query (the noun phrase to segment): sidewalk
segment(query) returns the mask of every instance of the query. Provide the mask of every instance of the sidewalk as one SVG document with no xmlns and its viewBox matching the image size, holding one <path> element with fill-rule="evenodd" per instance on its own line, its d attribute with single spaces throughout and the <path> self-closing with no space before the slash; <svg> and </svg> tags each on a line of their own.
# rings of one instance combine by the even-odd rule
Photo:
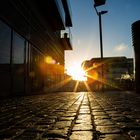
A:
<svg viewBox="0 0 140 140">
<path fill-rule="evenodd" d="M 2 100 L 0 102 L 0 140 L 6 139 L 13 140 L 31 140 L 35 139 L 40 140 L 61 140 L 65 139 L 76 140 L 114 140 L 112 139 L 121 140 L 140 140 L 140 107 L 139 109 L 140 96 L 131 92 L 121 92 L 115 91 L 117 92 L 94 93 L 86 92 L 77 92 L 79 93 L 69 92 L 51 93 L 44 95 L 38 95 L 14 98 Z"/>
</svg>

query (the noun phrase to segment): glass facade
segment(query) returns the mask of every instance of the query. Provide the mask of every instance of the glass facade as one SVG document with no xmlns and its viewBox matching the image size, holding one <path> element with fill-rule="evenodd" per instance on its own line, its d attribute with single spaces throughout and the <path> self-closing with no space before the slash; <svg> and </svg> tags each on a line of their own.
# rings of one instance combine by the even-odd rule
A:
<svg viewBox="0 0 140 140">
<path fill-rule="evenodd" d="M 69 38 L 65 38 L 63 42 L 60 38 L 60 31 L 66 29 L 66 27 L 72 27 L 71 19 L 70 14 L 69 3 L 65 0 L 51 0 L 46 2 L 32 1 L 28 2 L 23 0 L 22 1 L 18 0 L 15 1 L 9 0 L 0 4 L 1 13 L 0 11 L 0 97 L 2 93 L 6 95 L 8 94 L 13 95 L 23 93 L 32 94 L 31 90 L 43 90 L 45 84 L 45 80 L 46 72 L 49 68 L 47 67 L 45 62 L 43 62 L 45 56 L 50 56 L 54 59 L 53 63 L 59 62 L 58 64 L 64 65 L 64 51 L 67 49 L 73 49 L 70 43 Z M 49 74 L 54 76 L 53 81 L 59 81 L 61 77 L 56 73 L 52 74 L 52 70 Z M 71 37 L 70 33 L 68 37 Z M 56 71 L 58 70 L 56 67 Z"/>
<path fill-rule="evenodd" d="M 32 47 L 31 48 L 31 56 L 30 61 L 31 59 L 30 63 L 31 62 L 30 74 L 32 81 L 31 79 L 32 83 L 32 87 L 31 85 L 33 91 L 36 90 L 40 90 L 42 88 L 43 84 L 43 78 L 42 76 L 40 67 L 42 60 L 44 60 L 42 55 L 41 54 L 36 48 Z"/>
<path fill-rule="evenodd" d="M 11 42 L 11 29 L 5 24 L 1 21 L 0 22 L 0 64 L 10 64 L 10 56 Z"/>
<path fill-rule="evenodd" d="M 10 63 L 10 59 L 11 45 L 11 29 L 5 24 L 1 21 L 0 22 L 0 93 L 3 97 L 5 93 L 9 93 L 11 89 L 11 80 L 10 65 L 11 67 Z"/>
<path fill-rule="evenodd" d="M 43 56 L 40 52 L 37 48 L 36 48 L 20 35 L 7 25 L 4 22 L 0 21 L 0 95 L 4 96 L 13 93 L 11 94 L 16 94 L 21 95 L 19 94 L 24 93 L 32 90 L 33 91 L 37 90 L 37 89 L 41 90 L 43 87 L 43 78 L 40 69 L 40 65 L 43 59 L 44 62 L 44 60 Z"/>
<path fill-rule="evenodd" d="M 19 35 L 16 33 L 14 33 L 13 42 L 13 52 L 12 50 L 13 54 L 12 57 L 13 55 L 13 62 L 12 60 L 13 64 L 24 64 L 24 55 L 25 51 L 24 53 L 25 49 L 25 39 L 24 39 Z"/>
<path fill-rule="evenodd" d="M 25 48 L 26 42 L 24 38 L 23 38 L 18 34 L 14 32 L 13 37 L 13 41 L 12 54 L 13 52 L 12 56 L 13 76 L 13 92 L 15 93 L 24 92 L 25 84 L 24 86 L 25 82 L 24 80 L 26 79 L 24 78 L 25 74 Z"/>
</svg>

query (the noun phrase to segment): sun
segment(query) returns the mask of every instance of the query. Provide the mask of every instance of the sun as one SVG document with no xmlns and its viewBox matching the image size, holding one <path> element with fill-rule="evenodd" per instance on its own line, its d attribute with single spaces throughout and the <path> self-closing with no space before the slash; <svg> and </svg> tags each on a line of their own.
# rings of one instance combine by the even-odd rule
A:
<svg viewBox="0 0 140 140">
<path fill-rule="evenodd" d="M 73 81 L 74 80 L 81 81 L 87 81 L 87 77 L 85 76 L 86 74 L 84 70 L 83 70 L 81 66 L 79 66 L 76 64 L 74 64 L 74 65 L 70 67 L 67 71 L 67 72 L 68 75 L 72 76 Z"/>
</svg>

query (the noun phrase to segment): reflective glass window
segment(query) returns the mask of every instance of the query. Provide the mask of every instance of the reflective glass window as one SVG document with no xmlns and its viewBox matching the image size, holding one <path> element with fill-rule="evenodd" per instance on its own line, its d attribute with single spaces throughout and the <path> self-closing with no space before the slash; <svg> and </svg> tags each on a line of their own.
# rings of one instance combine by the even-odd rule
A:
<svg viewBox="0 0 140 140">
<path fill-rule="evenodd" d="M 25 58 L 25 39 L 23 38 L 18 34 L 14 32 L 13 39 L 13 45 L 12 49 L 14 50 L 12 50 L 13 54 L 12 56 L 13 60 L 12 58 L 13 68 L 12 66 L 13 70 L 13 92 L 16 93 L 20 93 L 24 92 L 24 86 L 25 88 L 24 83 L 25 83 L 24 79 L 25 81 L 24 75 L 25 77 L 24 73 L 25 75 L 25 62 L 24 64 Z"/>
<path fill-rule="evenodd" d="M 14 32 L 13 45 L 13 63 L 16 64 L 23 64 L 24 62 L 24 57 L 25 43 L 25 39 L 23 38 L 19 35 L 15 33 Z"/>
<path fill-rule="evenodd" d="M 11 41 L 11 30 L 6 24 L 1 21 L 0 22 L 0 64 L 10 64 L 10 55 Z"/>
</svg>

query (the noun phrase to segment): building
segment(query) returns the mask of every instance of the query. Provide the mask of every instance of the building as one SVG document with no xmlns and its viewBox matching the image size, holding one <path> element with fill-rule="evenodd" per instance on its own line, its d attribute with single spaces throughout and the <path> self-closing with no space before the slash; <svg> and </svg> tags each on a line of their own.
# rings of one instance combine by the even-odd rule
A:
<svg viewBox="0 0 140 140">
<path fill-rule="evenodd" d="M 93 88 L 94 90 L 98 90 L 102 88 L 102 82 L 103 84 L 105 89 L 112 89 L 116 88 L 120 89 L 124 89 L 126 85 L 122 85 L 125 83 L 122 83 L 124 75 L 130 76 L 133 75 L 133 60 L 132 58 L 120 57 L 106 57 L 102 59 L 100 58 L 93 58 L 90 60 L 84 61 L 82 65 L 87 72 L 88 82 L 92 89 Z"/>
<path fill-rule="evenodd" d="M 140 83 L 140 20 L 137 21 L 132 24 L 132 40 L 134 49 L 135 57 L 135 87 L 136 93 L 140 93 L 140 85 L 139 87 Z"/>
<path fill-rule="evenodd" d="M 34 93 L 38 91 L 43 91 L 45 84 L 46 78 L 43 73 L 51 68 L 45 66 L 45 61 L 46 57 L 52 57 L 55 63 L 64 66 L 64 50 L 72 50 L 70 27 L 72 27 L 71 12 L 69 0 L 49 0 L 45 1 L 33 0 L 2 0 L 0 6 L 0 96 L 10 96 L 26 94 L 30 94 Z"/>
</svg>

